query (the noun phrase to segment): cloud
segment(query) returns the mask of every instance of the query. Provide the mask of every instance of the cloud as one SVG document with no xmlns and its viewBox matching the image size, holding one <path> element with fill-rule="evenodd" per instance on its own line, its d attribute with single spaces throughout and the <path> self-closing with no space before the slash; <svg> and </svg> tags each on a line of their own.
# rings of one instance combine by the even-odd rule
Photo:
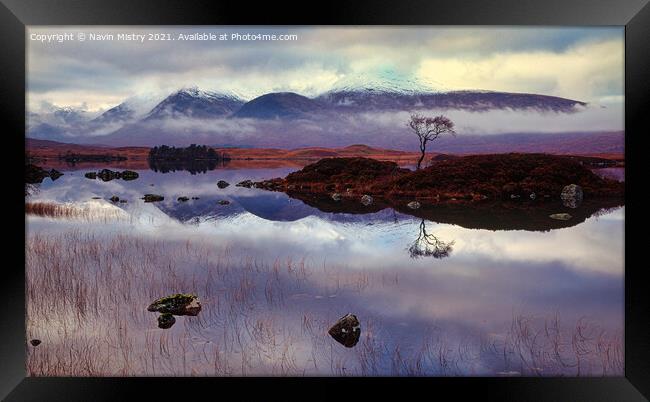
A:
<svg viewBox="0 0 650 402">
<path fill-rule="evenodd" d="M 504 91 L 542 93 L 580 100 L 593 101 L 623 93 L 624 55 L 624 43 L 620 40 L 609 40 L 604 42 L 589 43 L 569 48 L 560 53 L 544 51 L 513 53 L 498 53 L 486 58 L 430 58 L 423 60 L 417 72 L 418 76 L 436 79 L 458 89 L 487 89 Z"/>
</svg>

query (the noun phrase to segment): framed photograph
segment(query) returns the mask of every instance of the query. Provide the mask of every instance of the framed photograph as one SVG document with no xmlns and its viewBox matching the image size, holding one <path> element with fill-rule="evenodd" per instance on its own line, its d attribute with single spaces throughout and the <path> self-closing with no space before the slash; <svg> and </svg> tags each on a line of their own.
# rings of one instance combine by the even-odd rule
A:
<svg viewBox="0 0 650 402">
<path fill-rule="evenodd" d="M 9 173 L 15 184 L 7 192 L 17 225 L 5 236 L 17 263 L 4 265 L 1 396 L 7 400 L 122 400 L 143 389 L 149 399 L 198 392 L 279 393 L 299 385 L 319 397 L 364 396 L 367 388 L 421 387 L 452 392 L 462 399 L 644 401 L 650 394 L 647 291 L 634 255 L 645 247 L 641 233 L 648 211 L 630 191 L 640 192 L 649 87 L 650 8 L 646 0 L 604 1 L 382 2 L 328 3 L 317 13 L 278 4 L 253 5 L 221 2 L 36 1 L 1 0 L 2 105 Z M 24 165 L 24 176 L 12 173 Z"/>
</svg>

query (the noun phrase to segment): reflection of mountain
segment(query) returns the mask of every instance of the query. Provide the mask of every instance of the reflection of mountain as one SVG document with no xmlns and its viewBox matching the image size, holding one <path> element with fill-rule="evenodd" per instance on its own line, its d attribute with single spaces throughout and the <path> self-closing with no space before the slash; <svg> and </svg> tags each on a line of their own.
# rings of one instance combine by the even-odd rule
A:
<svg viewBox="0 0 650 402">
<path fill-rule="evenodd" d="M 233 198 L 236 202 L 248 212 L 266 220 L 277 221 L 295 221 L 314 214 L 314 209 L 298 201 L 291 199 L 283 194 L 273 193 L 254 195 L 253 197 L 246 197 L 242 196 Z"/>
</svg>

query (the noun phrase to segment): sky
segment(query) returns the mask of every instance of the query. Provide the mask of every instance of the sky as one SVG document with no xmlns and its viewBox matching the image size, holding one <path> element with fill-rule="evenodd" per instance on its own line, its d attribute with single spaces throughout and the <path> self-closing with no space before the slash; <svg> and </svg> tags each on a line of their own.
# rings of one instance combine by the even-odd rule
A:
<svg viewBox="0 0 650 402">
<path fill-rule="evenodd" d="M 604 105 L 622 105 L 624 90 L 624 27 L 358 27 L 160 27 L 56 27 L 32 26 L 27 28 L 27 87 L 28 110 L 35 112 L 54 106 L 71 106 L 91 112 L 105 110 L 131 97 L 166 95 L 182 87 L 194 87 L 221 92 L 232 92 L 248 100 L 268 92 L 289 91 L 315 97 L 343 82 L 362 77 L 371 81 L 384 77 L 414 80 L 437 90 L 475 89 L 532 93 L 557 96 Z M 255 40 L 235 39 L 232 34 L 257 34 L 295 35 L 294 40 Z M 179 34 L 214 34 L 217 40 L 179 40 Z M 119 40 L 117 34 L 145 34 L 145 40 Z M 114 34 L 113 40 L 90 40 L 91 34 Z M 148 40 L 150 33 L 174 40 Z M 79 40 L 80 33 L 86 36 L 84 41 Z M 68 37 L 51 36 L 67 33 Z"/>
</svg>

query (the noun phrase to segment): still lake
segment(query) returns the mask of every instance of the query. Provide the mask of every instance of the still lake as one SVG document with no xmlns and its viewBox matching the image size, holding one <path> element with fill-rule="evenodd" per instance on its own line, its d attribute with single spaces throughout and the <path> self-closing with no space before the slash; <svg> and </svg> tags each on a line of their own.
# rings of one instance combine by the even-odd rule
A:
<svg viewBox="0 0 650 402">
<path fill-rule="evenodd" d="M 94 349 L 98 356 L 114 354 L 113 360 L 82 373 L 71 367 L 69 375 L 592 375 L 623 375 L 622 336 L 624 325 L 624 207 L 611 208 L 592 215 L 572 226 L 546 230 L 494 230 L 469 227 L 419 218 L 388 208 L 370 213 L 323 212 L 285 194 L 235 186 L 239 181 L 283 177 L 298 167 L 217 169 L 193 175 L 186 171 L 163 173 L 140 169 L 138 180 L 88 180 L 83 173 L 94 169 L 63 171 L 64 175 L 53 182 L 47 178 L 26 201 L 67 203 L 85 208 L 100 219 L 65 219 L 27 215 L 27 275 L 42 275 L 37 266 L 49 264 L 46 254 L 36 243 L 77 240 L 59 246 L 82 251 L 84 238 L 106 244 L 116 237 L 137 239 L 155 247 L 156 255 L 138 256 L 145 247 L 124 245 L 130 259 L 120 255 L 109 269 L 129 270 L 124 299 L 109 296 L 113 289 L 94 288 L 100 301 L 84 319 L 93 325 L 80 324 L 81 319 L 66 317 L 45 323 L 40 307 L 28 308 L 28 336 L 45 340 L 28 358 L 31 375 L 51 375 L 63 347 L 80 338 L 89 349 L 105 330 L 107 341 Z M 147 302 L 175 291 L 197 293 L 204 306 L 198 317 L 179 317 L 172 329 L 157 329 L 155 313 L 146 312 Z M 353 348 L 346 348 L 329 337 L 326 329 L 348 312 L 356 315 L 361 323 L 361 341 Z M 81 274 L 89 282 L 102 275 L 106 263 L 101 256 Z M 436 257 L 412 251 L 424 248 L 433 244 L 448 246 L 447 253 Z M 162 202 L 146 203 L 140 199 L 146 192 L 165 196 Z M 29 304 L 39 305 L 39 289 L 33 287 Z M 129 330 L 112 336 L 116 321 Z M 120 204 L 107 201 L 113 195 L 128 202 Z M 75 261 L 76 255 L 64 255 L 59 261 Z M 603 356 L 621 354 L 613 361 L 604 362 Z M 231 185 L 220 190 L 217 181 L 225 180 Z M 106 210 L 118 219 L 101 219 Z M 125 266 L 142 260 L 144 268 Z M 81 279 L 64 279 L 77 286 Z M 155 265 L 168 257 L 168 266 Z M 182 196 L 191 198 L 186 203 L 176 200 Z M 196 244 L 200 251 L 187 251 Z"/>
</svg>

